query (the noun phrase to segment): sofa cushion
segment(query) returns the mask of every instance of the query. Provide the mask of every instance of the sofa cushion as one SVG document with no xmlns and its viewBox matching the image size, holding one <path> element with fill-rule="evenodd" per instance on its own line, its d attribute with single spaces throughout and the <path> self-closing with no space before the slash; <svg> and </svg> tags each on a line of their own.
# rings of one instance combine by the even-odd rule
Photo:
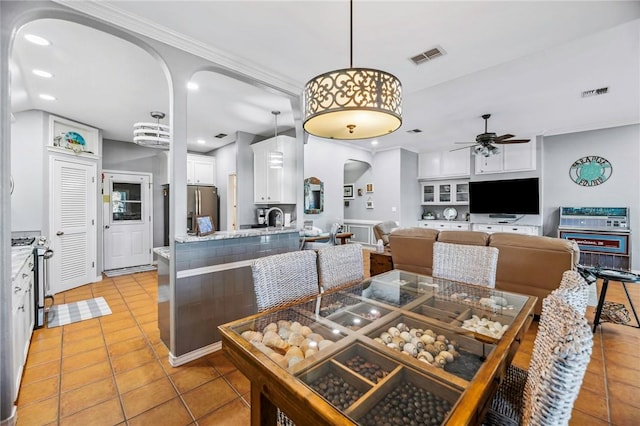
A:
<svg viewBox="0 0 640 426">
<path fill-rule="evenodd" d="M 440 231 L 437 238 L 438 242 L 462 244 L 467 245 L 477 245 L 484 246 L 488 245 L 490 234 L 484 232 L 474 231 Z"/>
<path fill-rule="evenodd" d="M 433 243 L 437 240 L 438 230 L 415 227 L 410 228 L 402 228 L 394 230 L 389 236 L 390 246 L 394 268 L 421 274 L 431 275 L 432 271 L 433 249 Z"/>
</svg>

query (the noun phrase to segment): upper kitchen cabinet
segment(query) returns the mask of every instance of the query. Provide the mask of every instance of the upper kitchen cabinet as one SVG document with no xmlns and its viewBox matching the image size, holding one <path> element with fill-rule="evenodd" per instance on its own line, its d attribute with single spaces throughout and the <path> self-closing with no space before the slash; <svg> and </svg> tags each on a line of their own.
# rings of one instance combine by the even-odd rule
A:
<svg viewBox="0 0 640 426">
<path fill-rule="evenodd" d="M 484 174 L 529 171 L 536 170 L 536 138 L 534 137 L 527 143 L 499 145 L 500 153 L 486 157 L 479 155 L 475 156 L 475 174 Z"/>
<path fill-rule="evenodd" d="M 267 140 L 252 144 L 254 159 L 254 203 L 259 204 L 296 204 L 296 164 L 295 139 L 288 136 L 277 136 Z"/>
<path fill-rule="evenodd" d="M 215 158 L 213 157 L 201 155 L 187 154 L 187 184 L 202 185 L 216 185 L 216 169 L 215 171 L 216 165 Z"/>
<path fill-rule="evenodd" d="M 470 174 L 470 154 L 468 149 L 453 151 L 442 151 L 428 152 L 419 154 L 419 174 L 418 179 L 435 179 L 457 177 L 468 177 Z"/>
</svg>

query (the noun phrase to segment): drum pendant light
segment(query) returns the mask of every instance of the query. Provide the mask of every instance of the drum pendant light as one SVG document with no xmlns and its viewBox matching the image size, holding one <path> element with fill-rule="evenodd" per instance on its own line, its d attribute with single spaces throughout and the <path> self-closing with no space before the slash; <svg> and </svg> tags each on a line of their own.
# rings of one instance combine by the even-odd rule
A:
<svg viewBox="0 0 640 426">
<path fill-rule="evenodd" d="M 165 118 L 165 113 L 157 111 L 152 111 L 150 114 L 152 118 L 156 118 L 156 123 L 140 122 L 134 124 L 134 136 L 133 141 L 137 144 L 145 147 L 168 150 L 170 147 L 170 127 L 159 123 L 159 120 Z"/>
<path fill-rule="evenodd" d="M 366 68 L 353 68 L 353 0 L 350 0 L 350 68 L 332 71 L 316 76 L 304 86 L 304 130 L 313 135 L 325 138 L 344 140 L 366 139 L 382 136 L 393 132 L 399 128 L 402 122 L 402 85 L 396 77 L 384 71 Z"/>
</svg>

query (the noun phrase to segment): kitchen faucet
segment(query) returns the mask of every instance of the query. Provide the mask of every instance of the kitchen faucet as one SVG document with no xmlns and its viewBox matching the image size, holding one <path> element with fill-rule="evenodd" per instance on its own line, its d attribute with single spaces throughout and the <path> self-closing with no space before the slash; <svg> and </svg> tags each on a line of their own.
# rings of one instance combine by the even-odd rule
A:
<svg viewBox="0 0 640 426">
<path fill-rule="evenodd" d="M 267 223 L 267 226 L 269 223 L 270 215 L 272 211 L 276 211 L 276 215 L 274 223 L 274 227 L 278 227 L 279 224 L 282 228 L 283 226 L 283 222 L 284 214 L 282 210 L 280 208 L 276 207 L 272 207 L 267 210 L 265 214 Z"/>
</svg>

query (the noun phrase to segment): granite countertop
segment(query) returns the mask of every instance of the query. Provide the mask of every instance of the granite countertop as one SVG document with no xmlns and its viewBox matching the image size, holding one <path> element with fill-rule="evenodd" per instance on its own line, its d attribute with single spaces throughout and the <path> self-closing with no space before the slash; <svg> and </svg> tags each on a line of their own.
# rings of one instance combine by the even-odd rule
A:
<svg viewBox="0 0 640 426">
<path fill-rule="evenodd" d="M 154 253 L 155 253 L 159 256 L 168 260 L 170 259 L 170 247 L 168 246 L 165 246 L 161 247 L 157 247 L 153 249 Z"/>
<path fill-rule="evenodd" d="M 179 236 L 175 238 L 175 241 L 179 243 L 184 243 L 205 241 L 214 240 L 222 240 L 227 239 L 251 237 L 295 232 L 299 233 L 298 229 L 291 227 L 283 227 L 281 228 L 270 227 L 266 228 L 258 228 L 244 229 L 232 231 L 219 231 L 207 236 Z"/>
<path fill-rule="evenodd" d="M 23 266 L 29 259 L 33 254 L 33 248 L 29 246 L 25 247 L 12 247 L 11 253 L 12 257 L 12 266 L 11 277 L 13 282 L 18 273 Z"/>
</svg>

